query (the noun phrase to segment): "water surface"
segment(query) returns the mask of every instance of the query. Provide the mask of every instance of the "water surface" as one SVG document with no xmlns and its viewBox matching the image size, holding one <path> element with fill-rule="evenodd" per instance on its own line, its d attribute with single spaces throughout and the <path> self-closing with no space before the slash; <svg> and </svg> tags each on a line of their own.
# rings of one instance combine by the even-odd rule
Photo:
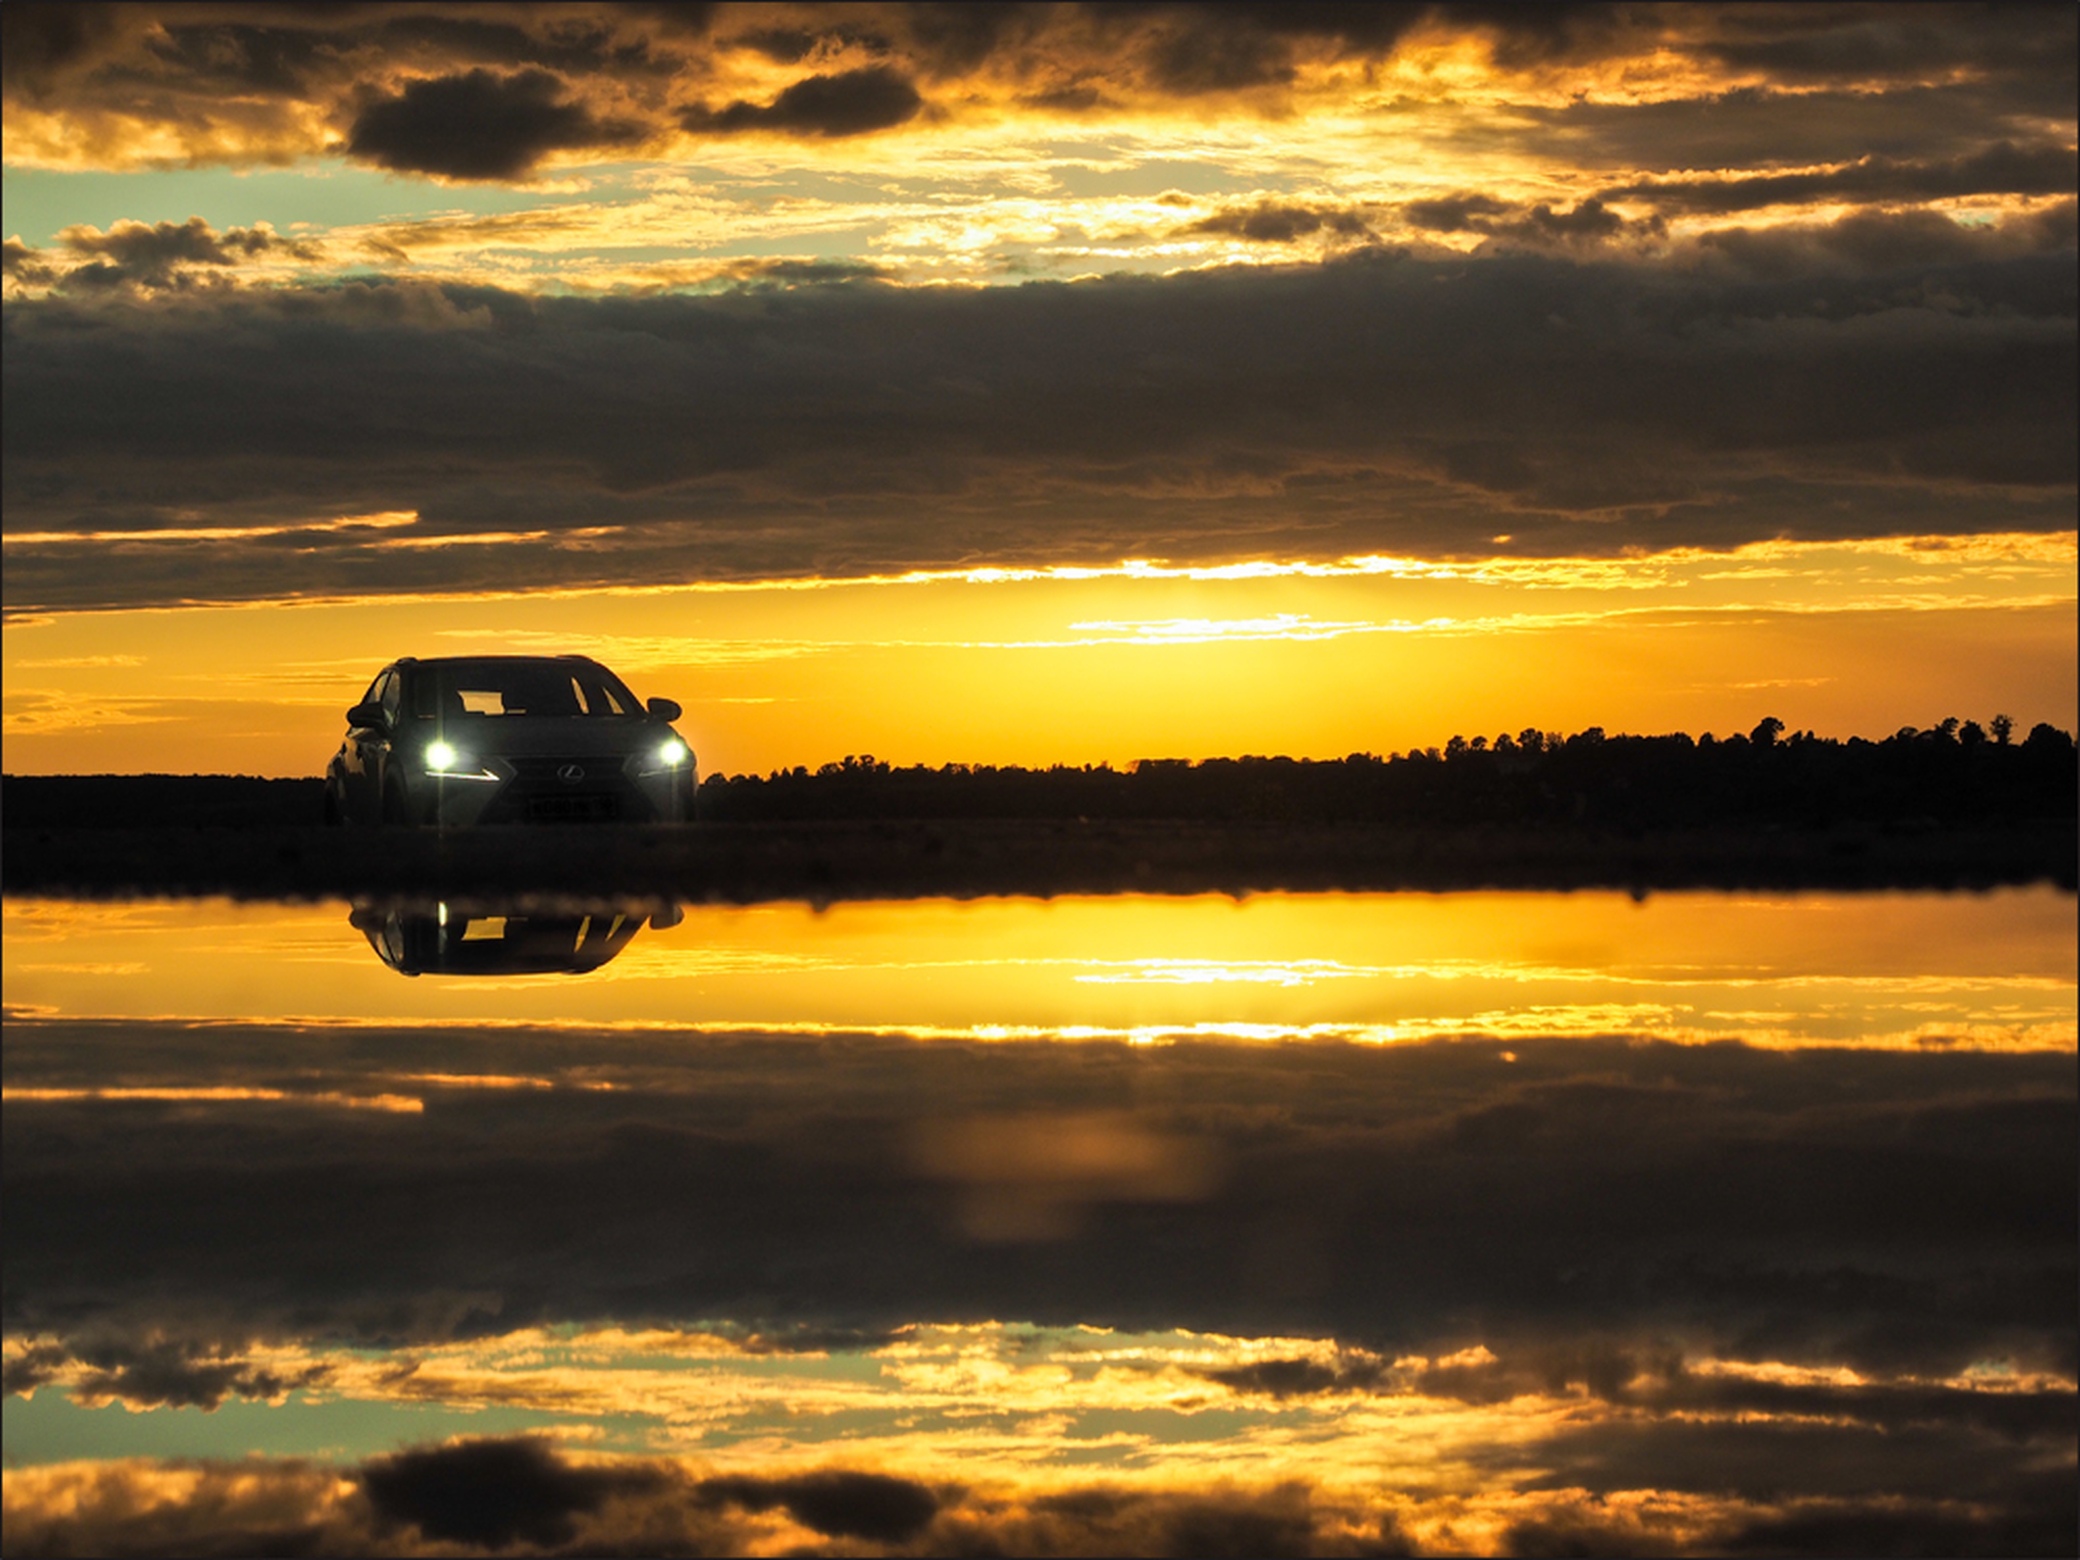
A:
<svg viewBox="0 0 2080 1560">
<path fill-rule="evenodd" d="M 6 904 L 7 1549 L 119 1547 L 129 1520 L 177 1548 L 442 1550 L 1204 1552 L 1828 1551 L 2059 1552 L 2072 1544 L 2075 1242 L 2074 900 L 2048 891 L 1979 896 L 1397 895 L 720 907 L 418 907 Z"/>
</svg>

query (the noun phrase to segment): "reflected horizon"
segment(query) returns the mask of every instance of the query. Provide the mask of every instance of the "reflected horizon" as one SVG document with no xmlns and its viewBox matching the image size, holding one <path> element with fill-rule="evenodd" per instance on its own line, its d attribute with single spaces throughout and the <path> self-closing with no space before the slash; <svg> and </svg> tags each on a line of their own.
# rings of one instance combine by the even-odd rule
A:
<svg viewBox="0 0 2080 1560">
<path fill-rule="evenodd" d="M 113 1018 L 195 1021 L 635 1026 L 702 1032 L 875 1033 L 927 1039 L 1334 1040 L 1387 1044 L 1454 1034 L 1518 1037 L 1619 1033 L 1687 1043 L 2071 1050 L 2075 1046 L 2074 897 L 2045 886 L 1977 895 L 1540 892 L 1124 896 L 732 906 L 594 903 L 359 905 L 148 904 L 9 900 L 4 909 L 7 1002 L 13 1020 Z"/>
</svg>

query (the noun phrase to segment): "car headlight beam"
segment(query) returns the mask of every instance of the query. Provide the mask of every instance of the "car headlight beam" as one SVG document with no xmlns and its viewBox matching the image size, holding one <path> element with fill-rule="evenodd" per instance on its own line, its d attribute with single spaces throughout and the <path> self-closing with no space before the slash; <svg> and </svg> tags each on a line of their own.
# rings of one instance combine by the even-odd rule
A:
<svg viewBox="0 0 2080 1560">
<path fill-rule="evenodd" d="M 686 743 L 675 735 L 667 734 L 659 743 L 640 753 L 633 762 L 634 773 L 647 777 L 673 773 L 691 762 L 692 754 Z"/>
<path fill-rule="evenodd" d="M 499 777 L 444 739 L 437 739 L 427 745 L 423 752 L 424 768 L 428 774 L 444 779 L 480 781 L 496 781 Z"/>
</svg>

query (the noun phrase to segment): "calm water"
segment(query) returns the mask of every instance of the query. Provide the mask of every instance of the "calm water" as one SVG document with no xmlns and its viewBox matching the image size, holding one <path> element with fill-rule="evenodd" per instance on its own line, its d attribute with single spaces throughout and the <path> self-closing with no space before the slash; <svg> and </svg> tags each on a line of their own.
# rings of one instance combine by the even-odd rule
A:
<svg viewBox="0 0 2080 1560">
<path fill-rule="evenodd" d="M 527 1550 L 1168 1552 L 2071 1551 L 2075 1468 L 2075 902 L 2048 890 L 1977 896 L 1397 895 L 717 907 L 418 907 L 6 904 L 6 1440 L 8 1551 L 126 1532 L 161 1549 Z"/>
</svg>

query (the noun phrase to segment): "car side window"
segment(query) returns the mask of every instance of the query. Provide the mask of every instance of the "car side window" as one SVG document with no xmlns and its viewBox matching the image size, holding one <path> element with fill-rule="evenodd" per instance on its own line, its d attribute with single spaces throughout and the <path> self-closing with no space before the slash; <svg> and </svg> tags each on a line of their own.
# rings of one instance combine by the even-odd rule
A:
<svg viewBox="0 0 2080 1560">
<path fill-rule="evenodd" d="M 394 670 L 385 673 L 382 679 L 379 701 L 386 717 L 393 726 L 399 722 L 402 710 L 402 680 Z"/>
</svg>

